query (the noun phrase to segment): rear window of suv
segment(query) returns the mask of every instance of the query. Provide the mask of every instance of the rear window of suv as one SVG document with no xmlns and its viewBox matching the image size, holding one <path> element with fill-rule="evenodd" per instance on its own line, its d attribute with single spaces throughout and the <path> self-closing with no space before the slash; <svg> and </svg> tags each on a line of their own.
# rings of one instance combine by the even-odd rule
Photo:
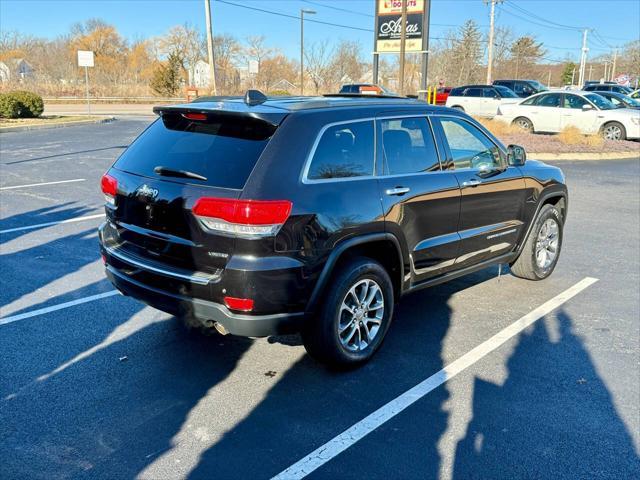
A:
<svg viewBox="0 0 640 480">
<path fill-rule="evenodd" d="M 201 184 L 233 189 L 242 189 L 252 170 L 276 128 L 268 123 L 251 118 L 241 119 L 227 115 L 212 116 L 206 121 L 191 121 L 178 114 L 166 114 L 151 125 L 142 135 L 135 140 L 113 166 L 120 170 L 149 177 L 160 177 L 153 171 L 157 167 L 163 167 L 167 169 L 187 171 L 205 177 L 207 181 L 189 178 L 161 177 L 170 181 Z"/>
</svg>

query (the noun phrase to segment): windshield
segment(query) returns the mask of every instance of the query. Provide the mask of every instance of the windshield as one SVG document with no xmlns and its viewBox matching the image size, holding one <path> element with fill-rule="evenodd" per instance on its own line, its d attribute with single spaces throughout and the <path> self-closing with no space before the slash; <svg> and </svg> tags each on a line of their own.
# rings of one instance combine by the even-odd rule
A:
<svg viewBox="0 0 640 480">
<path fill-rule="evenodd" d="M 506 87 L 502 86 L 494 86 L 498 91 L 503 98 L 520 98 L 510 89 Z"/>
<path fill-rule="evenodd" d="M 614 104 L 605 98 L 595 93 L 591 93 L 586 95 L 584 97 L 594 104 L 598 109 L 603 110 L 609 110 L 617 108 Z"/>
<path fill-rule="evenodd" d="M 622 95 L 620 99 L 621 103 L 621 107 L 624 107 L 626 103 L 626 105 L 632 107 L 640 107 L 640 100 L 630 97 L 626 96 L 622 97 Z"/>
<path fill-rule="evenodd" d="M 530 81 L 530 83 L 538 92 L 547 91 L 548 89 L 546 86 L 539 82 L 534 80 L 535 81 Z"/>
</svg>

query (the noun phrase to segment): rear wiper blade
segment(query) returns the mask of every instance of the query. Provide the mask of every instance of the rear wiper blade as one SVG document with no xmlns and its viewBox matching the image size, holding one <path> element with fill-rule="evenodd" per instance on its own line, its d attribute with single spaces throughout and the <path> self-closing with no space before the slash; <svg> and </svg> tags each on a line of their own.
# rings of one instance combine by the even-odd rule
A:
<svg viewBox="0 0 640 480">
<path fill-rule="evenodd" d="M 175 177 L 196 179 L 198 180 L 207 181 L 207 178 L 203 176 L 193 172 L 181 170 L 172 169 L 167 167 L 159 166 L 154 167 L 154 172 L 159 175 L 164 176 Z"/>
</svg>

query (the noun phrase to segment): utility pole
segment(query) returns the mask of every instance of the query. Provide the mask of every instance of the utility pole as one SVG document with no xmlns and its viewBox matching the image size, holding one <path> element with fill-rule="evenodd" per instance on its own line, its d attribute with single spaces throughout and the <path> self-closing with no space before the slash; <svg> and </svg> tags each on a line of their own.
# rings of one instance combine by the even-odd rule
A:
<svg viewBox="0 0 640 480">
<path fill-rule="evenodd" d="M 489 33 L 488 54 L 487 74 L 486 81 L 487 85 L 491 84 L 492 80 L 493 53 L 494 48 L 495 12 L 495 5 L 503 1 L 504 0 L 485 0 L 485 4 L 490 3 L 491 7 L 490 14 L 490 29 Z"/>
<path fill-rule="evenodd" d="M 407 0 L 403 0 L 402 3 L 401 28 L 400 49 L 400 60 L 399 83 L 400 95 L 404 96 L 405 87 L 404 83 L 405 75 L 405 51 L 406 33 L 407 11 Z"/>
<path fill-rule="evenodd" d="M 547 85 L 548 89 L 550 87 L 551 75 L 551 70 L 549 70 L 548 73 L 548 80 Z"/>
<path fill-rule="evenodd" d="M 614 79 L 616 74 L 617 58 L 618 51 L 617 48 L 614 50 L 614 54 L 612 67 L 610 75 L 610 79 L 612 80 Z"/>
<path fill-rule="evenodd" d="M 205 15 L 206 19 L 207 41 L 208 58 L 209 66 L 210 87 L 211 87 L 213 95 L 217 95 L 214 60 L 213 41 L 210 0 L 205 0 Z"/>
<path fill-rule="evenodd" d="M 316 11 L 307 9 L 301 9 L 300 12 L 300 96 L 304 95 L 304 13 L 311 14 L 311 15 L 316 13 Z"/>
<path fill-rule="evenodd" d="M 578 83 L 580 86 L 584 85 L 586 65 L 587 55 L 588 50 L 587 45 L 587 37 L 589 30 L 585 29 L 583 32 L 582 50 L 580 66 Z"/>
</svg>

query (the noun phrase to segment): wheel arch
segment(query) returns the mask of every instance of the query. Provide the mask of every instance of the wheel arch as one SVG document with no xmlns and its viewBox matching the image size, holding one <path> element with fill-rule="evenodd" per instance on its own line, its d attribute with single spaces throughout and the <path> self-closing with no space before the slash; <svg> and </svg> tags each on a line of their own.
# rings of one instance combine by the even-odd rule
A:
<svg viewBox="0 0 640 480">
<path fill-rule="evenodd" d="M 323 294 L 332 275 L 342 262 L 357 256 L 365 256 L 377 261 L 383 265 L 389 274 L 394 288 L 394 294 L 398 299 L 402 291 L 404 272 L 404 265 L 401 247 L 397 237 L 390 233 L 374 233 L 352 238 L 339 243 L 330 254 L 318 279 L 306 307 L 306 313 L 314 311 Z"/>
<path fill-rule="evenodd" d="M 541 209 L 548 204 L 558 207 L 562 217 L 563 224 L 565 223 L 568 211 L 568 196 L 566 191 L 554 191 L 550 192 L 544 193 L 540 195 L 536 209 L 530 220 L 525 234 L 522 238 L 516 251 L 519 255 L 523 248 L 539 214 Z"/>
</svg>

